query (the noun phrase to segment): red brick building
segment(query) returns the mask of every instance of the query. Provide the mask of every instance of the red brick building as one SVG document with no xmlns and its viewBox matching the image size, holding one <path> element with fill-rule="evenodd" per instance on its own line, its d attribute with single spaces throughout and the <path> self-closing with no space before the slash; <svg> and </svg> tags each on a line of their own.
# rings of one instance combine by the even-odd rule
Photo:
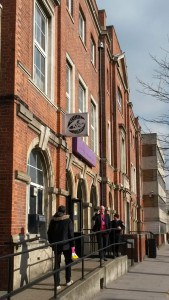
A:
<svg viewBox="0 0 169 300">
<path fill-rule="evenodd" d="M 1 0 L 2 8 L 1 47 L 0 110 L 0 217 L 0 244 L 18 242 L 21 236 L 25 239 L 37 236 L 46 239 L 46 231 L 50 218 L 60 204 L 65 204 L 74 222 L 74 228 L 77 235 L 91 227 L 91 219 L 94 209 L 102 203 L 112 212 L 118 211 L 126 224 L 126 231 L 137 229 L 137 223 L 143 221 L 140 213 L 142 196 L 141 187 L 141 181 L 136 179 L 140 178 L 141 147 L 140 142 L 140 126 L 134 116 L 129 98 L 129 91 L 125 57 L 120 47 L 114 27 L 106 27 L 106 11 L 98 11 L 96 1 L 70 0 L 65 1 L 51 0 L 12 1 L 9 8 L 9 1 Z M 88 112 L 89 116 L 89 136 L 81 138 L 65 137 L 63 129 L 65 113 L 80 113 Z M 12 251 L 3 246 L 3 253 Z"/>
</svg>

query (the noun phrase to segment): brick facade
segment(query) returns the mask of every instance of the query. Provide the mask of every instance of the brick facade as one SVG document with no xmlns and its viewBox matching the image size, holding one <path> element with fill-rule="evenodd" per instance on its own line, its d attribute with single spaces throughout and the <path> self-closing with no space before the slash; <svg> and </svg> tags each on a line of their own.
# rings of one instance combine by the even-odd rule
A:
<svg viewBox="0 0 169 300">
<path fill-rule="evenodd" d="M 102 203 L 110 210 L 111 216 L 117 210 L 126 224 L 126 230 L 137 230 L 137 221 L 142 222 L 141 213 L 136 213 L 141 209 L 142 193 L 140 179 L 132 192 L 131 190 L 131 162 L 135 169 L 135 181 L 140 177 L 141 148 L 140 131 L 140 126 L 133 113 L 129 98 L 129 92 L 125 58 L 121 49 L 113 26 L 106 27 L 106 11 L 98 11 L 96 1 L 73 1 L 73 6 L 70 12 L 66 6 L 66 1 L 37 0 L 39 1 L 14 1 L 9 5 L 7 1 L 0 0 L 3 7 L 1 36 L 2 42 L 0 92 L 0 191 L 1 196 L 0 213 L 0 243 L 12 241 L 17 243 L 20 233 L 26 239 L 38 234 L 44 238 L 50 218 L 60 204 L 66 204 L 68 211 L 74 219 L 74 225 L 76 233 L 81 233 L 81 230 L 91 228 L 91 218 L 96 207 Z M 72 99 L 71 112 L 79 112 L 79 87 L 81 83 L 81 92 L 84 92 L 85 104 L 84 111 L 89 111 L 89 136 L 83 140 L 96 158 L 96 162 L 93 167 L 87 161 L 85 156 L 73 153 L 73 138 L 64 136 L 63 125 L 66 110 L 67 72 L 70 72 L 72 86 L 70 90 Z M 35 10 L 45 23 L 49 32 L 45 40 L 47 51 L 39 46 L 42 41 L 36 40 L 35 21 Z M 42 78 L 36 78 L 35 71 L 38 63 L 34 54 L 38 52 L 41 56 L 41 69 L 43 59 L 46 55 L 46 83 L 43 91 L 38 84 L 43 84 Z M 32 214 L 44 217 L 42 231 L 38 228 L 29 230 L 29 218 Z M 92 117 L 92 104 L 95 110 L 96 116 L 94 131 L 95 150 L 93 150 L 91 133 Z M 79 36 L 79 10 L 81 15 L 81 21 L 85 27 L 84 32 L 84 38 Z M 33 179 L 31 172 L 36 169 L 37 179 Z M 35 207 L 35 203 L 40 206 L 42 201 L 42 209 Z M 131 145 L 130 134 L 133 139 L 134 146 Z M 91 46 L 94 52 L 91 58 Z"/>
</svg>

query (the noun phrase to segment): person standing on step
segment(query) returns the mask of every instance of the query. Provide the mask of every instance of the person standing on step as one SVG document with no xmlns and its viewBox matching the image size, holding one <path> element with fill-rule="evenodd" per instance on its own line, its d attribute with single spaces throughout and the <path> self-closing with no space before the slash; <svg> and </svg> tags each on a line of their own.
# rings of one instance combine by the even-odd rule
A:
<svg viewBox="0 0 169 300">
<path fill-rule="evenodd" d="M 58 211 L 56 213 L 52 218 L 50 222 L 49 227 L 47 232 L 48 236 L 48 240 L 50 244 L 53 243 L 70 239 L 74 237 L 74 234 L 73 225 L 69 215 L 66 215 L 66 207 L 62 205 L 58 207 Z M 55 261 L 54 270 L 55 270 L 60 268 L 61 258 L 61 254 L 63 253 L 65 260 L 65 264 L 67 265 L 71 263 L 72 261 L 72 253 L 75 252 L 75 244 L 74 239 L 73 241 L 67 242 L 56 246 L 52 246 L 52 251 L 53 249 L 55 257 Z M 70 266 L 65 269 L 65 273 L 66 285 L 68 286 L 72 284 L 74 280 L 71 280 L 71 266 Z M 57 287 L 57 291 L 61 289 L 60 282 L 60 272 L 56 272 L 54 275 L 54 280 Z"/>
<path fill-rule="evenodd" d="M 110 228 L 110 215 L 105 213 L 105 208 L 102 204 L 102 206 L 100 206 L 100 213 L 96 216 L 95 221 L 95 231 L 105 231 L 105 230 Z M 101 232 L 96 234 L 97 238 L 98 245 L 98 249 L 100 249 L 108 246 L 109 236 L 109 232 Z M 99 254 L 100 258 L 105 260 L 106 261 L 107 261 L 106 254 L 106 252 L 109 250 L 107 249 L 102 250 L 104 251 L 99 251 Z"/>
<path fill-rule="evenodd" d="M 112 248 L 114 257 L 118 257 L 120 255 L 119 250 L 120 246 L 119 244 L 121 241 L 122 232 L 125 228 L 125 226 L 122 220 L 120 220 L 119 215 L 117 212 L 115 215 L 114 213 L 114 221 L 113 219 L 110 223 L 110 227 L 114 229 L 110 233 L 110 240 L 111 244 L 115 244 L 114 243 L 117 245 L 113 245 Z"/>
</svg>

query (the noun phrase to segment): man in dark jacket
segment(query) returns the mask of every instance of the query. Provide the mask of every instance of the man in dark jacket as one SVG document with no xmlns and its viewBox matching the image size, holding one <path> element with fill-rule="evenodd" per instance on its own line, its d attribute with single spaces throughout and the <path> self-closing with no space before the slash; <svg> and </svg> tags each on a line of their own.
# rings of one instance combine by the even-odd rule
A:
<svg viewBox="0 0 169 300">
<path fill-rule="evenodd" d="M 65 206 L 59 206 L 58 208 L 58 212 L 53 216 L 50 222 L 48 230 L 48 240 L 50 244 L 53 243 L 70 239 L 74 237 L 74 233 L 73 226 L 72 222 L 68 215 L 66 215 L 66 210 Z M 65 258 L 65 264 L 67 265 L 71 263 L 72 261 L 72 249 L 74 253 L 74 245 L 75 245 L 74 241 L 70 241 L 72 242 L 68 242 L 62 243 L 56 246 L 54 244 L 52 247 L 53 250 L 55 255 L 55 264 L 54 268 L 55 270 L 60 268 L 61 258 L 61 256 L 62 252 Z M 65 269 L 65 273 L 66 285 L 68 286 L 72 284 L 74 280 L 71 280 L 71 268 L 70 266 Z M 60 282 L 60 272 L 58 272 L 54 274 L 54 278 L 57 288 L 57 290 L 61 289 Z"/>
<path fill-rule="evenodd" d="M 115 230 L 111 231 L 110 236 L 110 240 L 111 244 L 115 244 L 114 243 L 117 245 L 113 245 L 112 248 L 114 257 L 116 256 L 118 257 L 120 253 L 119 252 L 119 247 L 120 247 L 119 243 L 121 242 L 121 238 L 122 232 L 125 228 L 125 226 L 122 220 L 120 220 L 119 216 L 120 215 L 116 213 L 114 216 L 114 221 L 113 219 L 110 223 L 110 227 L 114 229 Z"/>
<path fill-rule="evenodd" d="M 108 214 L 105 214 L 105 210 L 104 206 L 100 206 L 100 213 L 98 214 L 97 215 L 95 219 L 95 231 L 103 231 L 110 228 L 110 218 Z M 97 234 L 98 249 L 103 248 L 108 246 L 109 232 L 105 232 L 101 233 L 101 232 Z M 109 249 L 105 249 L 105 250 L 99 252 L 100 256 L 100 258 L 105 259 L 103 260 L 107 261 L 106 256 L 106 251 Z"/>
</svg>

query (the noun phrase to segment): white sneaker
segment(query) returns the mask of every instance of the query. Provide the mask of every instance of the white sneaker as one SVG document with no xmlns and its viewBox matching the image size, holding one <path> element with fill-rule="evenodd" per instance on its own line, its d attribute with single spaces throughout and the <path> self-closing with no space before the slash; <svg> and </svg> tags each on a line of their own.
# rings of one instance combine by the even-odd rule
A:
<svg viewBox="0 0 169 300">
<path fill-rule="evenodd" d="M 58 287 L 57 285 L 57 290 L 60 290 L 61 288 L 60 284 Z"/>
<path fill-rule="evenodd" d="M 69 286 L 73 284 L 73 280 L 71 280 L 67 283 L 65 284 L 68 286 Z"/>
</svg>

